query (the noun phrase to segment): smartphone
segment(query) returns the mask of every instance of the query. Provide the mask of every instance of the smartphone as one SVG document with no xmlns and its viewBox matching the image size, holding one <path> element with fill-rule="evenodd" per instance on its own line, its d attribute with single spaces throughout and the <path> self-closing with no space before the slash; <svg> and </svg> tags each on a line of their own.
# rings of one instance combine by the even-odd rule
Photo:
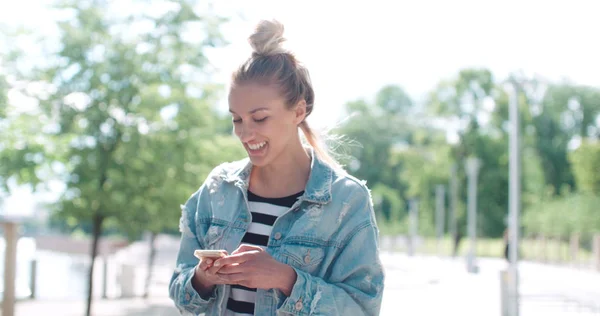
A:
<svg viewBox="0 0 600 316">
<path fill-rule="evenodd" d="M 194 251 L 194 256 L 200 259 L 208 258 L 215 259 L 215 260 L 226 256 L 228 251 L 224 250 L 203 250 L 199 249 Z"/>
</svg>

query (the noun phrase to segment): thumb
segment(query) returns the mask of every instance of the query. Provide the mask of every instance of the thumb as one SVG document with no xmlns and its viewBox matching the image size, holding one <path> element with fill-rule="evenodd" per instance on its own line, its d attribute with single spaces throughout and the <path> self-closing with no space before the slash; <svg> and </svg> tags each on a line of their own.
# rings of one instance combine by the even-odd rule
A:
<svg viewBox="0 0 600 316">
<path fill-rule="evenodd" d="M 257 246 L 245 244 L 241 244 L 234 252 L 231 253 L 234 254 L 250 251 L 256 251 L 256 250 L 260 251 L 264 250 L 262 248 Z"/>
</svg>

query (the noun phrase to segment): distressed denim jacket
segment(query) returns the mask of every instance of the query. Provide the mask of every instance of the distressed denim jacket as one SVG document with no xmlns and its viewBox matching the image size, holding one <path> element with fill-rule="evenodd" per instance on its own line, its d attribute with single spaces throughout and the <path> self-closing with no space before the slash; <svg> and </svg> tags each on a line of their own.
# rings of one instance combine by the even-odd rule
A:
<svg viewBox="0 0 600 316">
<path fill-rule="evenodd" d="M 378 252 L 378 232 L 369 191 L 364 183 L 343 172 L 336 171 L 317 157 L 311 148 L 311 171 L 304 193 L 290 209 L 275 221 L 266 250 L 273 258 L 294 268 L 298 277 L 288 298 L 277 289 L 257 290 L 254 315 L 379 315 L 383 291 L 384 275 Z M 170 295 L 176 306 L 184 315 L 196 315 L 204 313 L 208 316 L 224 314 L 230 291 L 230 285 L 219 285 L 206 297 L 201 296 L 193 289 L 191 280 L 198 261 L 192 253 L 197 249 L 224 249 L 231 253 L 238 247 L 251 221 L 251 214 L 248 209 L 247 194 L 251 164 L 247 158 L 236 162 L 223 164 L 215 168 L 202 185 L 183 206 L 180 227 L 182 234 L 175 270 L 170 281 L 169 289 Z"/>
</svg>

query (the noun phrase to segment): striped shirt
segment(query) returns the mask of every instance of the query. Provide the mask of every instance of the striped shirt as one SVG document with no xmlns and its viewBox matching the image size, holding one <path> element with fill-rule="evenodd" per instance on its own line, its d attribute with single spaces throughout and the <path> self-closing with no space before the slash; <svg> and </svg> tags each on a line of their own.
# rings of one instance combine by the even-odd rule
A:
<svg viewBox="0 0 600 316">
<path fill-rule="evenodd" d="M 277 218 L 291 208 L 296 201 L 304 192 L 300 192 L 290 196 L 279 198 L 266 198 L 258 196 L 248 191 L 249 208 L 252 216 L 252 220 L 247 231 L 242 240 L 242 244 L 248 244 L 258 246 L 264 248 L 268 245 L 269 237 L 271 233 L 273 224 Z M 253 315 L 256 295 L 256 290 L 238 285 L 231 285 L 231 294 L 227 303 L 227 310 L 225 315 L 232 316 Z"/>
</svg>

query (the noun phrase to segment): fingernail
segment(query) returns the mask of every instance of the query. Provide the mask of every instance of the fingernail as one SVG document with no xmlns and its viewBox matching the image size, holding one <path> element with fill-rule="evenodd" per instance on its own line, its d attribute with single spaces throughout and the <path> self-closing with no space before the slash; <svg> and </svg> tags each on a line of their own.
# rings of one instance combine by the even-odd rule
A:
<svg viewBox="0 0 600 316">
<path fill-rule="evenodd" d="M 217 260 L 214 265 L 214 266 L 218 266 L 217 267 L 221 265 L 220 261 Z"/>
<path fill-rule="evenodd" d="M 212 264 L 212 260 L 211 259 L 207 259 L 206 262 L 206 264 L 210 264 L 208 265 Z"/>
</svg>

